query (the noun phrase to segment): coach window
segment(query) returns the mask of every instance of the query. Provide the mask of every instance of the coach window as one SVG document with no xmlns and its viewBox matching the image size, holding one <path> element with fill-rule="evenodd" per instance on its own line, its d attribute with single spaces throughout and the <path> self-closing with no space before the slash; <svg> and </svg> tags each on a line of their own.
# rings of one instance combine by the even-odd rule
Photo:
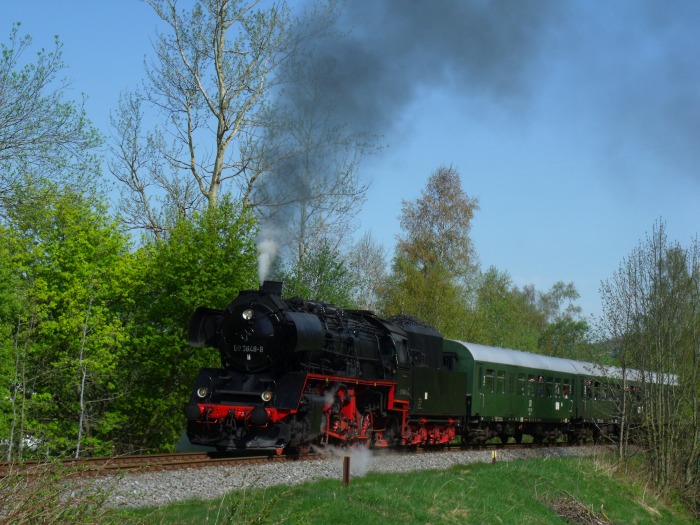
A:
<svg viewBox="0 0 700 525">
<path fill-rule="evenodd" d="M 544 393 L 544 379 L 541 375 L 537 377 L 536 386 L 536 396 L 538 397 L 542 397 Z"/>
<path fill-rule="evenodd" d="M 545 395 L 547 397 L 552 397 L 553 395 L 553 386 L 554 382 L 552 376 L 548 376 L 546 380 Z"/>
<path fill-rule="evenodd" d="M 502 371 L 497 371 L 496 382 L 496 387 L 495 392 L 501 394 L 505 393 L 505 371 L 500 370 Z"/>
<path fill-rule="evenodd" d="M 641 401 L 641 393 L 640 389 L 636 386 L 631 386 L 630 389 L 630 393 L 634 401 L 639 402 Z"/>
<path fill-rule="evenodd" d="M 518 377 L 518 385 L 517 389 L 518 395 L 523 396 L 526 394 L 526 378 L 525 374 L 519 372 Z"/>
<path fill-rule="evenodd" d="M 533 397 L 534 397 L 535 391 L 535 387 L 536 379 L 534 375 L 530 374 L 528 377 L 528 396 Z"/>
<path fill-rule="evenodd" d="M 582 383 L 582 397 L 590 399 L 592 398 L 592 380 L 583 380 Z"/>
<path fill-rule="evenodd" d="M 609 391 L 609 395 L 608 399 L 612 401 L 614 401 L 621 398 L 620 392 L 622 387 L 622 385 L 618 383 L 612 383 L 610 386 Z"/>
<path fill-rule="evenodd" d="M 495 375 L 495 370 L 491 369 L 486 369 L 486 373 L 484 379 L 484 389 L 486 393 L 494 393 Z"/>
<path fill-rule="evenodd" d="M 605 399 L 608 400 L 613 400 L 614 398 L 615 385 L 609 382 L 605 383 Z"/>
<path fill-rule="evenodd" d="M 556 398 L 560 398 L 562 397 L 561 392 L 561 378 L 555 378 L 554 393 L 554 394 Z"/>
<path fill-rule="evenodd" d="M 567 382 L 565 382 L 563 386 L 563 397 L 566 399 L 568 399 L 570 390 L 570 384 Z"/>
<path fill-rule="evenodd" d="M 515 375 L 513 372 L 509 372 L 507 376 L 506 393 L 512 396 L 513 395 L 515 394 Z"/>
<path fill-rule="evenodd" d="M 609 400 L 614 401 L 618 399 L 622 399 L 620 394 L 622 386 L 621 384 L 616 382 L 612 384 L 609 393 Z"/>
</svg>

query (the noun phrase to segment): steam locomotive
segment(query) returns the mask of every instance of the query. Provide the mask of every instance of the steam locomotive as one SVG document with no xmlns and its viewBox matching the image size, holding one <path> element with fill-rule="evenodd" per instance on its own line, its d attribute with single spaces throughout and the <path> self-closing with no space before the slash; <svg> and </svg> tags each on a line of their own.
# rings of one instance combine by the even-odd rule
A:
<svg viewBox="0 0 700 525">
<path fill-rule="evenodd" d="M 210 446 L 222 451 L 306 452 L 313 445 L 405 447 L 446 445 L 459 435 L 464 443 L 495 439 L 521 441 L 524 434 L 530 434 L 536 442 L 566 438 L 570 443 L 618 433 L 619 415 L 615 401 L 621 375 L 616 368 L 445 339 L 440 333 L 407 316 L 383 319 L 368 311 L 343 309 L 323 303 L 296 298 L 282 299 L 282 283 L 267 281 L 259 290 L 243 291 L 223 310 L 197 308 L 190 321 L 188 338 L 191 346 L 218 348 L 222 368 L 201 368 L 185 411 L 188 437 L 192 444 Z"/>
<path fill-rule="evenodd" d="M 404 446 L 447 444 L 456 436 L 463 423 L 467 379 L 465 373 L 446 370 L 443 365 L 442 335 L 408 317 L 384 321 L 369 311 L 346 310 L 318 302 L 299 299 L 281 299 L 282 283 L 268 281 L 257 291 L 242 291 L 225 310 L 198 308 L 189 324 L 189 343 L 196 347 L 210 346 L 219 349 L 223 367 L 201 369 L 186 409 L 188 439 L 194 444 L 212 446 L 223 451 L 259 450 L 280 453 L 284 450 L 305 452 L 312 443 L 339 445 Z"/>
</svg>

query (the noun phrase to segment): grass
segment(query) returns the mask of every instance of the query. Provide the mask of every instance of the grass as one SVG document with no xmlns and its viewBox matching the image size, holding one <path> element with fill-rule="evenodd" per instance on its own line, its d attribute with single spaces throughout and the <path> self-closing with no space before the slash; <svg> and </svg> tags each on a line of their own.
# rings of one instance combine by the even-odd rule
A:
<svg viewBox="0 0 700 525">
<path fill-rule="evenodd" d="M 50 460 L 31 467 L 28 472 L 19 468 L 0 478 L 0 524 L 25 525 L 62 524 L 80 524 L 123 525 L 123 520 L 105 504 L 111 495 L 105 491 L 97 489 L 89 490 L 82 490 L 77 482 L 80 468 L 63 465 L 59 460 Z"/>
<path fill-rule="evenodd" d="M 558 513 L 566 513 L 570 519 L 588 517 L 619 524 L 698 524 L 690 515 L 650 494 L 642 483 L 631 481 L 607 458 L 558 458 L 542 460 L 522 460 L 492 464 L 476 464 L 458 465 L 446 470 L 395 474 L 372 473 L 352 479 L 349 487 L 344 488 L 340 480 L 321 480 L 300 485 L 234 492 L 223 498 L 174 504 L 159 508 L 121 511 L 125 520 L 142 521 L 149 524 L 249 524 L 257 523 L 385 525 L 389 523 L 420 524 L 559 524 L 568 522 Z M 568 521 L 572 523 L 597 523 L 593 521 Z"/>
</svg>

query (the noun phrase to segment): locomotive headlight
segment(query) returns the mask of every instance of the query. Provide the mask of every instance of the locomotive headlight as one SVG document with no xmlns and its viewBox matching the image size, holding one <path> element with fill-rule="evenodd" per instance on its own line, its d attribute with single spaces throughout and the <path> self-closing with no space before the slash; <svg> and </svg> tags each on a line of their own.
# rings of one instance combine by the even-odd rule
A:
<svg viewBox="0 0 700 525">
<path fill-rule="evenodd" d="M 247 309 L 242 312 L 242 318 L 245 320 L 251 320 L 253 317 L 253 310 L 251 309 Z"/>
<path fill-rule="evenodd" d="M 272 398 L 273 397 L 273 393 L 270 391 L 264 391 L 261 395 L 261 399 L 265 402 L 269 402 Z"/>
<path fill-rule="evenodd" d="M 208 396 L 209 394 L 209 389 L 206 387 L 200 387 L 197 391 L 197 396 L 202 399 Z"/>
</svg>

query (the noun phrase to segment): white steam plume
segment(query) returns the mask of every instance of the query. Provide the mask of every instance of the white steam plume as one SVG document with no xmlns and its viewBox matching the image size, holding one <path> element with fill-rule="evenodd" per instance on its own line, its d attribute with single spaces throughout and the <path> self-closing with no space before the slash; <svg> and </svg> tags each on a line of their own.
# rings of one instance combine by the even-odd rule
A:
<svg viewBox="0 0 700 525">
<path fill-rule="evenodd" d="M 363 446 L 359 445 L 354 447 L 344 448 L 333 446 L 317 447 L 319 446 L 312 446 L 312 450 L 316 453 L 332 460 L 333 468 L 340 477 L 343 472 L 343 461 L 346 456 L 350 457 L 350 476 L 365 476 L 371 468 L 373 461 L 373 451 Z"/>
<path fill-rule="evenodd" d="M 259 282 L 261 286 L 267 277 L 277 252 L 278 248 L 277 242 L 270 238 L 263 238 L 258 243 L 258 264 Z"/>
</svg>

